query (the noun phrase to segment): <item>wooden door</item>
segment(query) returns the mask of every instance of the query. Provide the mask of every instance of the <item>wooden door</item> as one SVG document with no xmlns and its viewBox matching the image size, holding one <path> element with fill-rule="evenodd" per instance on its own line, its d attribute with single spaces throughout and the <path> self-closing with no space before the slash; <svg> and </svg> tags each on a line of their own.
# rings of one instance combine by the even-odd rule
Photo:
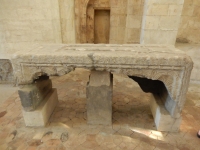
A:
<svg viewBox="0 0 200 150">
<path fill-rule="evenodd" d="M 109 43 L 110 26 L 110 10 L 95 10 L 94 17 L 94 44 L 103 43 Z"/>
</svg>

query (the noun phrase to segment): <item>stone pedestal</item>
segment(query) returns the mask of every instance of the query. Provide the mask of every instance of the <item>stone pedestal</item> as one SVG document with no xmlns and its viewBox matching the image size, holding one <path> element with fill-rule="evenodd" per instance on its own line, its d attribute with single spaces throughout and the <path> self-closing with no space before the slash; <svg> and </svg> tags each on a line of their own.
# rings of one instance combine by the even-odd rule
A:
<svg viewBox="0 0 200 150">
<path fill-rule="evenodd" d="M 52 89 L 52 83 L 48 76 L 43 76 L 39 78 L 41 79 L 37 79 L 33 84 L 27 85 L 26 85 L 22 88 L 18 90 L 18 92 L 21 102 L 22 105 L 24 110 L 27 111 L 34 111 L 39 105 L 46 96 Z"/>
<path fill-rule="evenodd" d="M 104 125 L 111 125 L 112 123 L 112 100 L 113 78 L 112 74 L 110 72 L 102 71 L 92 71 L 91 73 L 89 82 L 87 86 L 87 120 L 88 124 L 99 125 L 99 124 Z"/>
<path fill-rule="evenodd" d="M 22 110 L 23 112 L 24 119 L 26 126 L 45 126 L 47 123 L 56 106 L 58 102 L 57 91 L 56 89 L 52 89 L 47 95 L 44 99 L 36 109 L 36 110 L 28 112 L 24 110 Z"/>
<path fill-rule="evenodd" d="M 170 113 L 169 113 L 165 107 L 165 106 L 159 96 L 151 94 L 150 101 L 150 106 L 154 119 L 154 121 L 156 125 L 158 131 L 166 131 L 175 132 L 179 131 L 180 124 L 182 119 L 181 117 L 175 118 L 171 117 Z"/>
</svg>

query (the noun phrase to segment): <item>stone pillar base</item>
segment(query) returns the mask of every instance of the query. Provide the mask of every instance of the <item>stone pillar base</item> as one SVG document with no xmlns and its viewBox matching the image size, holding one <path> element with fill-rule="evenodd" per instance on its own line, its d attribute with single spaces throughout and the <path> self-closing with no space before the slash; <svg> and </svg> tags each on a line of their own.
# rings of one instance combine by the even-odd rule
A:
<svg viewBox="0 0 200 150">
<path fill-rule="evenodd" d="M 47 95 L 37 108 L 33 111 L 28 112 L 24 110 L 21 111 L 23 111 L 23 115 L 26 126 L 45 126 L 47 123 L 57 104 L 58 104 L 58 100 L 57 91 L 56 89 L 52 89 Z"/>
<path fill-rule="evenodd" d="M 171 117 L 170 113 L 168 112 L 163 103 L 157 95 L 155 95 L 151 94 L 150 101 L 150 106 L 154 119 L 154 121 L 156 125 L 158 131 L 163 131 L 178 132 L 179 130 L 180 124 L 182 119 L 181 117 L 177 118 L 175 118 Z"/>
<path fill-rule="evenodd" d="M 112 92 L 113 86 L 112 75 L 110 72 L 102 71 L 92 71 L 90 76 L 90 80 L 87 86 L 87 120 L 88 124 L 97 125 L 111 125 L 112 123 Z"/>
</svg>

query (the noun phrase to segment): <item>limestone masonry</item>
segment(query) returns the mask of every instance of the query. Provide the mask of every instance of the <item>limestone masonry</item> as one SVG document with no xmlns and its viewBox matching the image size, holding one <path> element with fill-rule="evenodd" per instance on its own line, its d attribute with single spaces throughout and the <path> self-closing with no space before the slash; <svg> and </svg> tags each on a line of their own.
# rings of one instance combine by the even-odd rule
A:
<svg viewBox="0 0 200 150">
<path fill-rule="evenodd" d="M 176 119 L 180 119 L 182 110 L 185 100 L 185 96 L 187 91 L 193 64 L 192 59 L 183 52 L 171 46 L 161 45 L 130 45 L 126 44 L 122 45 L 116 45 L 96 44 L 98 45 L 88 44 L 67 45 L 61 44 L 50 44 L 46 45 L 36 45 L 28 50 L 26 49 L 16 52 L 11 60 L 13 67 L 14 75 L 18 85 L 34 84 L 32 83 L 41 76 L 48 76 L 63 75 L 68 73 L 76 68 L 84 68 L 96 71 L 102 71 L 114 73 L 121 73 L 126 75 L 135 80 L 134 76 L 143 79 L 145 78 L 149 80 L 158 80 L 163 82 L 165 84 L 158 84 L 160 89 L 158 93 L 152 92 L 155 98 L 157 94 L 164 105 L 170 116 Z M 102 85 L 106 85 L 106 83 L 102 83 Z"/>
</svg>

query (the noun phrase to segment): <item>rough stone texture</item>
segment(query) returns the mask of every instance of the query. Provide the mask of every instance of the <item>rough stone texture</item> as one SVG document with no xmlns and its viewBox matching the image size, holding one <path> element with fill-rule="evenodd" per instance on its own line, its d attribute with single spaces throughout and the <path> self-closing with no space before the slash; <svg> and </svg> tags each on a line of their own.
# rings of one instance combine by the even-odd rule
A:
<svg viewBox="0 0 200 150">
<path fill-rule="evenodd" d="M 6 59 L 0 59 L 0 84 L 3 83 L 12 83 L 14 82 L 13 77 L 13 71 L 12 66 L 10 62 L 10 60 Z"/>
<path fill-rule="evenodd" d="M 177 49 L 173 46 L 157 45 L 106 45 L 102 44 L 96 45 L 91 44 L 79 45 L 57 45 L 51 44 L 49 45 L 43 45 L 32 47 L 29 51 L 28 49 L 22 50 L 14 54 L 12 61 L 15 77 L 19 85 L 32 83 L 34 79 L 38 78 L 38 76 L 45 75 L 51 76 L 54 75 L 62 75 L 66 74 L 72 70 L 77 67 L 99 70 L 100 71 L 104 70 L 109 72 L 113 72 L 120 73 L 130 76 L 136 76 L 150 79 L 154 80 L 158 80 L 162 81 L 165 85 L 170 96 L 177 105 L 174 110 L 170 110 L 173 112 L 172 117 L 176 117 L 179 116 L 182 109 L 185 101 L 185 97 L 187 90 L 193 63 L 189 56 L 188 56 L 183 52 Z"/>
<path fill-rule="evenodd" d="M 111 72 L 101 71 L 92 71 L 91 73 L 89 82 L 87 86 L 87 120 L 88 124 L 99 125 L 99 124 L 104 125 L 111 125 L 112 123 L 112 98 L 113 80 L 112 76 L 113 77 L 110 73 Z"/>
<path fill-rule="evenodd" d="M 36 110 L 29 112 L 22 110 L 23 111 L 23 115 L 26 126 L 45 126 L 47 123 L 57 104 L 58 104 L 58 100 L 57 91 L 56 89 L 52 89 L 45 98 L 40 104 L 37 108 Z"/>
<path fill-rule="evenodd" d="M 150 98 L 150 106 L 154 119 L 154 121 L 156 125 L 158 131 L 166 131 L 175 132 L 179 131 L 180 124 L 182 119 L 180 118 L 182 117 L 176 118 L 171 117 L 170 113 L 167 111 L 165 106 L 162 102 L 161 97 L 155 94 L 152 94 Z"/>
<path fill-rule="evenodd" d="M 171 115 L 176 114 L 175 118 L 180 117 L 180 112 L 176 101 L 173 100 L 167 90 L 163 82 L 158 80 L 154 80 L 143 78 L 133 76 L 129 77 L 131 78 L 137 82 L 143 91 L 147 93 L 149 92 L 155 95 L 155 94 L 159 96 L 159 100 L 162 101 L 163 104 L 169 113 Z"/>
<path fill-rule="evenodd" d="M 38 105 L 42 102 L 47 94 L 51 91 L 52 87 L 52 83 L 50 79 L 46 76 L 43 76 L 41 77 L 35 81 L 34 82 L 33 84 L 22 86 L 24 87 L 18 90 L 18 94 L 19 94 L 22 106 L 25 111 L 32 111 L 36 109 Z"/>
</svg>

